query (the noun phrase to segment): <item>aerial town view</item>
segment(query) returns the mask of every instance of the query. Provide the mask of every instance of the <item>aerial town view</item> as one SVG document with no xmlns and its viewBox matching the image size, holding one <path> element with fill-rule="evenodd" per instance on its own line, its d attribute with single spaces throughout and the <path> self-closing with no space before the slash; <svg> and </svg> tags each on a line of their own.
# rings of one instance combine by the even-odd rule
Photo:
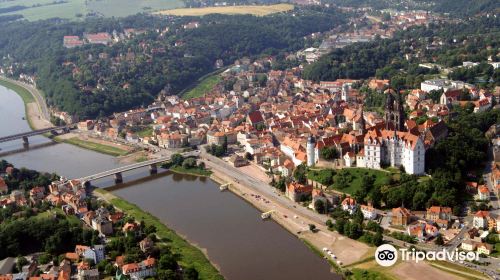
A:
<svg viewBox="0 0 500 280">
<path fill-rule="evenodd" d="M 101 279 L 244 280 L 287 279 L 407 280 L 500 279 L 500 1 L 494 0 L 233 0 L 0 0 L 0 280 L 97 280 Z"/>
</svg>

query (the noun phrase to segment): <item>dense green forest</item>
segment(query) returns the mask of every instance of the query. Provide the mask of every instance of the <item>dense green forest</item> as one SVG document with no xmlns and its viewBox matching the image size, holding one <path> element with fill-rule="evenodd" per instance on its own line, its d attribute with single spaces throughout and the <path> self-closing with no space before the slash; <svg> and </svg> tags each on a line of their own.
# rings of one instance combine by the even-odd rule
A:
<svg viewBox="0 0 500 280">
<path fill-rule="evenodd" d="M 436 74 L 432 69 L 423 69 L 418 67 L 418 63 L 433 62 L 449 67 L 461 65 L 463 61 L 486 61 L 490 56 L 494 58 L 497 54 L 496 50 L 500 45 L 500 22 L 499 18 L 490 17 L 470 20 L 455 24 L 431 25 L 427 27 L 415 27 L 410 30 L 398 32 L 392 39 L 377 39 L 371 42 L 354 44 L 341 49 L 336 49 L 329 54 L 322 57 L 316 62 L 304 68 L 303 78 L 317 81 L 322 80 L 333 80 L 341 78 L 366 79 L 373 76 L 392 80 L 393 86 L 398 87 L 416 87 L 424 79 L 426 74 Z M 486 72 L 492 75 L 495 80 L 493 84 L 499 85 L 498 73 Z"/>
<path fill-rule="evenodd" d="M 117 111 L 148 104 L 163 90 L 170 94 L 176 94 L 202 76 L 215 70 L 215 60 L 222 59 L 226 65 L 243 56 L 272 55 L 304 48 L 306 41 L 304 37 L 314 32 L 329 30 L 345 21 L 346 16 L 336 10 L 316 7 L 293 10 L 294 15 L 284 14 L 262 17 L 246 15 L 236 16 L 210 15 L 199 18 L 162 18 L 144 15 L 139 15 L 121 19 L 94 19 L 79 23 L 52 21 L 45 21 L 33 23 L 21 22 L 1 25 L 3 35 L 0 39 L 0 57 L 4 57 L 3 65 L 14 65 L 14 75 L 21 73 L 31 73 L 37 76 L 38 86 L 45 92 L 48 103 L 70 113 L 85 117 L 103 116 Z M 88 45 L 72 49 L 64 49 L 62 45 L 63 35 L 81 35 L 85 32 L 111 32 L 115 29 L 119 32 L 130 27 L 149 31 L 130 40 L 124 40 L 109 47 L 98 45 Z M 183 27 L 187 22 L 199 21 L 199 28 L 189 29 Z M 167 28 L 168 32 L 160 33 L 156 31 Z M 104 52 L 108 58 L 99 57 Z"/>
</svg>

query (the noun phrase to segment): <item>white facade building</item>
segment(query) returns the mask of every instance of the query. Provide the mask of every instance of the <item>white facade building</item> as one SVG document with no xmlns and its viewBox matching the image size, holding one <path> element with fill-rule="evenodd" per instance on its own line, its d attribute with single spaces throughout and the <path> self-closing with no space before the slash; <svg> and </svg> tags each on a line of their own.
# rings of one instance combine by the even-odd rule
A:
<svg viewBox="0 0 500 280">
<path fill-rule="evenodd" d="M 408 132 L 404 132 L 387 130 L 371 130 L 365 135 L 364 144 L 365 164 L 367 168 L 379 169 L 384 165 L 389 165 L 393 167 L 398 167 L 403 166 L 407 174 L 423 174 L 425 167 L 425 149 L 424 144 L 421 138 Z"/>
</svg>

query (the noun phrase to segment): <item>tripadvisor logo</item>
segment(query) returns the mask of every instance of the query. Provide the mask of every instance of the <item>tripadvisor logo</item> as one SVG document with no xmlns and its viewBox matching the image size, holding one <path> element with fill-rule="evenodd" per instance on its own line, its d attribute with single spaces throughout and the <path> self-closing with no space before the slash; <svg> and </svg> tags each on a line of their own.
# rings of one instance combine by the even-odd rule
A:
<svg viewBox="0 0 500 280">
<path fill-rule="evenodd" d="M 375 252 L 375 259 L 378 264 L 382 266 L 387 267 L 394 265 L 398 259 L 399 254 L 402 261 L 413 261 L 416 263 L 426 260 L 455 261 L 479 261 L 479 252 L 467 252 L 459 251 L 456 249 L 453 251 L 448 251 L 444 249 L 439 251 L 416 251 L 414 247 L 410 250 L 405 248 L 400 248 L 399 251 L 393 246 L 389 244 L 386 244 L 379 246 Z"/>
<path fill-rule="evenodd" d="M 391 266 L 395 264 L 398 258 L 398 253 L 395 247 L 389 244 L 384 244 L 380 246 L 379 246 L 375 252 L 375 259 L 378 264 L 382 266 L 387 267 Z"/>
</svg>

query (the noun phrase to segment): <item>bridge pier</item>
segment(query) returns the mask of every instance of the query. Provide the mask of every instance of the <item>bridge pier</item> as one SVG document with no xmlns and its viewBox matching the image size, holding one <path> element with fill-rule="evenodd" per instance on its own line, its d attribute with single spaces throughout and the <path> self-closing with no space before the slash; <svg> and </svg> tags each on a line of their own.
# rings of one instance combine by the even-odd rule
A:
<svg viewBox="0 0 500 280">
<path fill-rule="evenodd" d="M 122 173 L 120 172 L 114 174 L 115 179 L 115 183 L 118 184 L 122 183 L 123 182 Z"/>
<path fill-rule="evenodd" d="M 151 175 L 156 174 L 157 174 L 158 170 L 157 172 L 157 164 L 152 164 L 149 166 L 149 170 Z"/>
<path fill-rule="evenodd" d="M 28 137 L 27 136 L 23 136 L 22 138 L 23 142 L 23 146 L 28 147 L 26 146 L 30 146 L 29 145 Z"/>
</svg>

